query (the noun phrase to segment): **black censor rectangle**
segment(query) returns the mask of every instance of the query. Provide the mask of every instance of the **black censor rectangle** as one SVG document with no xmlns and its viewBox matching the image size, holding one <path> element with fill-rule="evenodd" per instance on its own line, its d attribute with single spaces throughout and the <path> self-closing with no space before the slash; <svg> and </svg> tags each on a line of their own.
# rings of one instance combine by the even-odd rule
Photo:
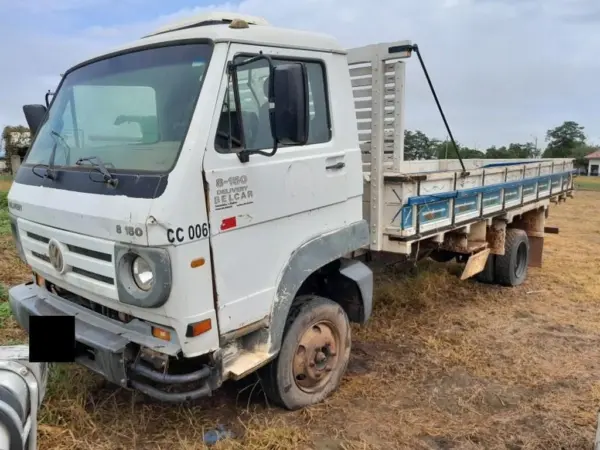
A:
<svg viewBox="0 0 600 450">
<path fill-rule="evenodd" d="M 76 354 L 75 337 L 75 316 L 29 316 L 29 362 L 36 362 L 57 363 L 62 362 L 73 362 Z"/>
</svg>

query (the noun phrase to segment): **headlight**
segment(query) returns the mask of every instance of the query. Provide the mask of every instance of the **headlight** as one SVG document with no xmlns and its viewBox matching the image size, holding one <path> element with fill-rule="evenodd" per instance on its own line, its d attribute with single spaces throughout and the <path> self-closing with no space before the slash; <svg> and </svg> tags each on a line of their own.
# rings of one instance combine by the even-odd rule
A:
<svg viewBox="0 0 600 450">
<path fill-rule="evenodd" d="M 150 265 L 144 258 L 138 256 L 133 260 L 132 267 L 132 272 L 133 278 L 136 284 L 140 289 L 144 291 L 148 291 L 152 288 L 154 280 L 154 274 Z"/>
<path fill-rule="evenodd" d="M 168 250 L 163 248 L 143 247 L 134 246 L 127 244 L 116 243 L 114 258 L 116 262 L 116 283 L 119 299 L 122 303 L 145 308 L 157 308 L 163 305 L 169 298 L 172 284 L 171 263 Z"/>
</svg>

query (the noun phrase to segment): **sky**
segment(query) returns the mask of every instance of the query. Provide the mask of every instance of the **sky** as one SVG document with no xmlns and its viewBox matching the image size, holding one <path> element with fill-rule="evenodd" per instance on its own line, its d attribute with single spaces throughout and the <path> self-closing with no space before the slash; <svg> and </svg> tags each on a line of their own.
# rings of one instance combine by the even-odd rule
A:
<svg viewBox="0 0 600 450">
<path fill-rule="evenodd" d="M 480 149 L 517 142 L 537 141 L 543 147 L 547 130 L 567 120 L 573 120 L 584 126 L 589 142 L 600 145 L 600 57 L 600 0 L 248 0 L 217 3 L 203 0 L 25 0 L 0 0 L 0 126 L 25 124 L 21 105 L 29 103 L 42 103 L 45 92 L 58 84 L 61 74 L 73 64 L 138 38 L 166 23 L 208 10 L 240 12 L 263 17 L 276 26 L 324 32 L 334 36 L 347 48 L 374 43 L 408 39 L 418 44 L 456 140 L 464 145 Z M 406 92 L 406 127 L 443 140 L 446 136 L 445 128 L 415 56 L 408 62 Z"/>
</svg>

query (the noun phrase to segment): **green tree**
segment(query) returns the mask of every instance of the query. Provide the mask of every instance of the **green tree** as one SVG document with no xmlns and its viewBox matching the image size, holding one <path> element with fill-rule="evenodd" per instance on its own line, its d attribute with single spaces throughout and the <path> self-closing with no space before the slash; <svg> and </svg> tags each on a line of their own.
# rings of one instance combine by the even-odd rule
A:
<svg viewBox="0 0 600 450">
<path fill-rule="evenodd" d="M 419 130 L 414 131 L 405 130 L 404 145 L 404 160 L 414 160 L 431 159 L 435 158 L 435 147 L 430 139 L 424 133 Z"/>
<path fill-rule="evenodd" d="M 505 146 L 499 147 L 493 146 L 485 150 L 485 157 L 488 159 L 504 159 L 508 157 L 507 155 L 508 153 L 507 149 Z"/>
<path fill-rule="evenodd" d="M 431 142 L 434 157 L 438 159 L 457 159 L 456 151 L 453 144 L 450 140 L 440 141 L 434 138 Z M 461 158 L 466 159 L 470 159 L 485 158 L 483 152 L 463 146 L 457 142 L 457 145 Z"/>
<path fill-rule="evenodd" d="M 574 157 L 577 165 L 585 165 L 584 156 L 593 150 L 586 142 L 586 138 L 583 127 L 572 121 L 566 121 L 560 126 L 548 131 L 546 139 L 549 143 L 547 148 L 543 154 L 544 158 L 551 158 Z M 405 130 L 404 156 L 405 160 L 426 159 L 457 159 L 456 151 L 451 141 L 431 138 L 421 131 Z M 512 143 L 498 147 L 492 146 L 482 151 L 464 146 L 457 142 L 457 146 L 462 159 L 530 159 L 539 158 L 542 154 L 541 149 L 537 147 L 537 142 Z"/>
<path fill-rule="evenodd" d="M 432 144 L 432 148 L 436 159 L 452 159 L 456 158 L 456 153 L 454 149 L 453 145 L 451 141 L 447 140 L 442 141 L 435 139 Z"/>
<path fill-rule="evenodd" d="M 463 159 L 483 159 L 485 158 L 485 154 L 481 151 L 474 149 L 473 149 L 466 147 L 460 147 L 459 150 L 460 154 Z"/>
<path fill-rule="evenodd" d="M 29 129 L 23 126 L 6 126 L 3 131 L 1 136 L 5 153 L 5 161 L 6 167 L 9 172 L 12 171 L 11 159 L 13 155 L 17 155 L 22 159 L 25 155 L 29 147 L 31 138 Z"/>
<path fill-rule="evenodd" d="M 484 156 L 489 159 L 529 159 L 539 157 L 540 152 L 532 142 L 528 142 L 526 143 L 511 143 L 508 147 L 504 146 L 498 148 L 494 146 L 487 149 Z"/>
<path fill-rule="evenodd" d="M 530 142 L 524 143 L 510 143 L 508 149 L 509 158 L 530 159 L 539 157 L 540 151 L 536 147 L 534 143 Z"/>
<path fill-rule="evenodd" d="M 573 156 L 577 149 L 586 146 L 586 137 L 584 131 L 584 127 L 573 121 L 565 121 L 563 124 L 547 131 L 546 140 L 548 144 L 543 154 L 544 158 L 565 158 Z"/>
</svg>

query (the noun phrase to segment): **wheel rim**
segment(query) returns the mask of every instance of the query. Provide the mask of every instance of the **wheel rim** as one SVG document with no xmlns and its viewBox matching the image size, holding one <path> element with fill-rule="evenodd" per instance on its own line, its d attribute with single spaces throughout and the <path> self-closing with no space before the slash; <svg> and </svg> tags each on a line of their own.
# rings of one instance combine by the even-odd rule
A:
<svg viewBox="0 0 600 450">
<path fill-rule="evenodd" d="M 301 390 L 311 393 L 318 391 L 324 387 L 331 377 L 333 371 L 339 359 L 338 353 L 340 348 L 340 334 L 334 324 L 328 321 L 321 321 L 314 324 L 303 333 L 296 350 L 293 367 L 293 373 L 296 384 Z"/>
<path fill-rule="evenodd" d="M 524 273 L 526 269 L 527 265 L 527 246 L 523 241 L 517 248 L 516 262 L 515 267 L 514 274 L 516 278 L 520 278 Z"/>
</svg>

